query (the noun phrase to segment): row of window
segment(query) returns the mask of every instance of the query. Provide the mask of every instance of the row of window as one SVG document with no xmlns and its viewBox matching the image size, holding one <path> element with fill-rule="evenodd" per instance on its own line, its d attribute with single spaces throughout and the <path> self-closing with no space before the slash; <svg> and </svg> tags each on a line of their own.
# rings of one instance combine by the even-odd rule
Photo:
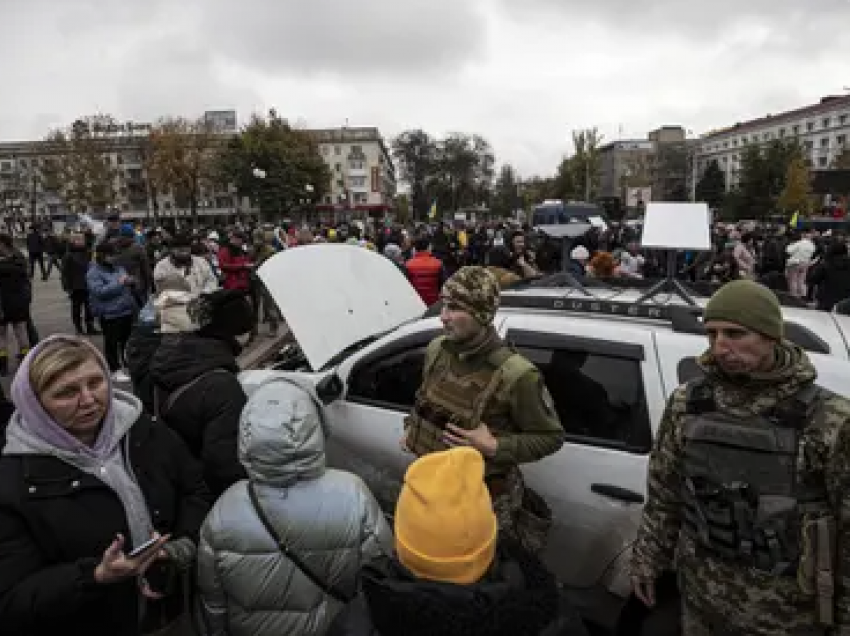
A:
<svg viewBox="0 0 850 636">
<path fill-rule="evenodd" d="M 802 131 L 801 125 L 795 124 L 789 128 L 783 127 L 779 128 L 775 136 L 773 132 L 756 133 L 749 136 L 743 134 L 740 138 L 722 142 L 706 147 L 705 151 L 709 152 L 732 147 L 745 146 L 751 143 L 758 143 L 764 141 L 768 141 L 775 138 L 784 138 L 789 135 L 799 135 Z M 823 129 L 828 129 L 832 126 L 843 126 L 847 125 L 850 118 L 847 114 L 842 114 L 834 118 L 824 117 L 821 122 Z M 808 122 L 805 126 L 805 132 L 810 133 L 814 132 L 816 128 L 815 122 Z M 843 138 L 844 134 L 838 137 Z"/>
<path fill-rule="evenodd" d="M 553 399 L 557 413 L 570 441 L 640 453 L 649 453 L 652 441 L 651 427 L 639 357 L 616 349 L 632 346 L 567 337 L 544 335 L 526 342 L 514 340 L 509 332 L 507 337 L 521 353 L 538 367 Z M 403 412 L 410 412 L 415 402 L 417 390 L 421 384 L 423 361 L 428 342 L 434 334 L 419 334 L 416 341 L 400 350 L 396 343 L 388 345 L 387 350 L 374 353 L 356 364 L 349 378 L 348 401 Z M 692 359 L 684 359 L 679 366 L 680 381 L 686 381 L 699 372 Z"/>
</svg>

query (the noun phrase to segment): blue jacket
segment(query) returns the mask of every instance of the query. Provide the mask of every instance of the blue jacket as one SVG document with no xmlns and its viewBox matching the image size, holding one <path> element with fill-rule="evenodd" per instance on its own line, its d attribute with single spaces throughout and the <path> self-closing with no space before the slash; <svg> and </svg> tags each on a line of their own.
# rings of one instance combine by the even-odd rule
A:
<svg viewBox="0 0 850 636">
<path fill-rule="evenodd" d="M 119 277 L 127 273 L 125 269 L 119 266 L 109 270 L 93 262 L 89 266 L 86 276 L 91 308 L 94 316 L 109 319 L 133 315 L 138 308 L 130 288 L 119 282 Z"/>
</svg>

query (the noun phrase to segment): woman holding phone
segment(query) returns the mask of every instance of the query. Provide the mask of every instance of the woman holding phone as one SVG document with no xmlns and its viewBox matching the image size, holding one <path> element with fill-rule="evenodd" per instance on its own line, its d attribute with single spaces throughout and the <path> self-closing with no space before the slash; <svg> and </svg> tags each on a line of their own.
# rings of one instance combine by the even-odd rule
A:
<svg viewBox="0 0 850 636">
<path fill-rule="evenodd" d="M 135 636 L 171 626 L 183 608 L 179 573 L 192 571 L 197 535 L 211 502 L 199 468 L 175 433 L 149 420 L 136 397 L 112 387 L 108 365 L 95 347 L 82 338 L 55 335 L 38 344 L 24 360 L 12 385 L 11 397 L 16 410 L 9 423 L 0 461 L 0 627 L 3 633 L 32 636 L 66 633 L 94 636 Z"/>
</svg>

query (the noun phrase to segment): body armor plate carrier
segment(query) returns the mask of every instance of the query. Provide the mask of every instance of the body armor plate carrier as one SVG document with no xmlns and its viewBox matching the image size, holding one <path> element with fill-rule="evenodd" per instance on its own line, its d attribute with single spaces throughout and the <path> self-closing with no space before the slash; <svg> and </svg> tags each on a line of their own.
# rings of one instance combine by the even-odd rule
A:
<svg viewBox="0 0 850 636">
<path fill-rule="evenodd" d="M 820 403 L 821 388 L 813 385 L 777 405 L 770 413 L 743 418 L 729 416 L 717 411 L 712 388 L 706 380 L 692 382 L 687 388 L 687 411 L 684 419 L 683 498 L 685 510 L 685 533 L 692 538 L 699 552 L 777 575 L 796 576 L 801 554 L 801 532 L 807 515 L 822 516 L 828 511 L 824 484 L 801 485 L 797 473 L 798 450 L 803 429 L 809 424 Z"/>
</svg>

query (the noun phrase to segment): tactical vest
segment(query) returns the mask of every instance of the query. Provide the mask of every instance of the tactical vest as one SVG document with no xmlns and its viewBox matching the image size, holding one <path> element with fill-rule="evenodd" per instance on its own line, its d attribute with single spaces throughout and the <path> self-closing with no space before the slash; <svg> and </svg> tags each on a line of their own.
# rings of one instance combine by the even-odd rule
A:
<svg viewBox="0 0 850 636">
<path fill-rule="evenodd" d="M 461 376 L 452 371 L 451 354 L 443 349 L 443 338 L 439 338 L 430 344 L 423 372 L 423 383 L 418 392 L 414 410 L 405 423 L 408 430 L 407 445 L 417 456 L 449 448 L 442 440 L 443 431 L 449 423 L 468 430 L 477 428 L 488 405 L 497 391 L 507 392 L 519 378 L 533 367 L 529 361 L 506 346 L 495 350 L 483 360 L 479 369 Z M 506 417 L 485 422 L 493 429 L 503 429 L 511 425 Z"/>
<path fill-rule="evenodd" d="M 682 467 L 684 485 L 682 494 L 685 510 L 684 531 L 694 542 L 700 552 L 775 575 L 796 576 L 802 550 L 802 531 L 806 515 L 824 515 L 828 509 L 825 484 L 801 484 L 798 479 L 797 464 L 802 432 L 812 421 L 822 403 L 822 388 L 812 385 L 777 405 L 770 413 L 741 419 L 719 412 L 716 407 L 713 390 L 707 380 L 697 380 L 687 387 L 686 414 L 683 420 L 684 452 Z"/>
</svg>

